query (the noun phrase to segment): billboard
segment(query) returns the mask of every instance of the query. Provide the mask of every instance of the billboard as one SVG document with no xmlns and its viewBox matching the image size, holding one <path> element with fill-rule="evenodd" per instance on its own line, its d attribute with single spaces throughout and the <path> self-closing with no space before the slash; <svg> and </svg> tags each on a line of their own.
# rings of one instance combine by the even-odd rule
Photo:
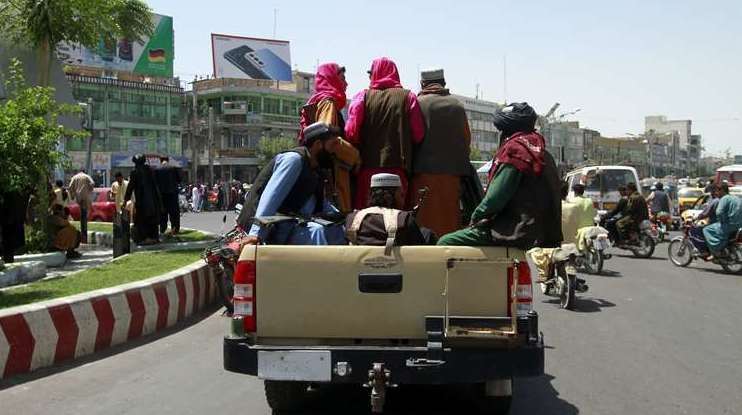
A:
<svg viewBox="0 0 742 415">
<path fill-rule="evenodd" d="M 172 17 L 153 14 L 154 31 L 151 37 L 143 37 L 142 42 L 135 42 L 122 38 L 101 38 L 97 47 L 90 49 L 80 45 L 63 42 L 57 45 L 56 51 L 58 59 L 64 64 L 68 65 L 101 68 L 116 71 L 124 71 L 142 75 L 146 75 L 169 78 L 173 78 L 174 42 Z"/>
<path fill-rule="evenodd" d="M 290 47 L 288 41 L 262 39 L 216 34 L 211 34 L 213 67 L 215 78 L 230 78 L 291 81 L 292 77 L 290 57 Z"/>
</svg>

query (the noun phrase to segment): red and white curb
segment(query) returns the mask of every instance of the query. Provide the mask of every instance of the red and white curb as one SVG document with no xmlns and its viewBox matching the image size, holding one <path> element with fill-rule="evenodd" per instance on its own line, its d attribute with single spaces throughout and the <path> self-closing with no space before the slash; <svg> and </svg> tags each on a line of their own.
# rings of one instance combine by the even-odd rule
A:
<svg viewBox="0 0 742 415">
<path fill-rule="evenodd" d="M 211 269 L 201 261 L 160 276 L 137 282 L 63 298 L 0 310 L 0 379 L 81 357 L 169 327 L 213 303 L 217 291 Z"/>
</svg>

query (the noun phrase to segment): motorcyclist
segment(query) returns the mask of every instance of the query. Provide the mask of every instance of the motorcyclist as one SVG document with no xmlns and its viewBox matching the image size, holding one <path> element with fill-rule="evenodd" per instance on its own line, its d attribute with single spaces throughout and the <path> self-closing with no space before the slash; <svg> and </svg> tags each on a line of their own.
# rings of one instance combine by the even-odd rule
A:
<svg viewBox="0 0 742 415">
<path fill-rule="evenodd" d="M 626 209 L 622 218 L 618 220 L 616 224 L 619 232 L 619 236 L 621 240 L 628 241 L 632 239 L 631 236 L 632 232 L 637 232 L 642 221 L 649 219 L 649 211 L 644 197 L 637 191 L 637 187 L 635 183 L 631 182 L 625 186 L 629 195 Z"/>
<path fill-rule="evenodd" d="M 654 191 L 647 197 L 646 201 L 649 205 L 652 216 L 656 216 L 662 212 L 671 212 L 672 204 L 668 194 L 664 190 L 664 186 L 662 182 L 657 182 L 654 186 Z"/>
<path fill-rule="evenodd" d="M 628 200 L 628 195 L 626 186 L 622 185 L 618 185 L 618 191 L 620 195 L 620 199 L 616 205 L 611 211 L 607 213 L 603 219 L 602 224 L 609 232 L 610 238 L 615 241 L 619 239 L 617 223 L 624 215 L 627 208 Z"/>
<path fill-rule="evenodd" d="M 721 253 L 728 243 L 730 237 L 737 233 L 742 226 L 742 200 L 738 197 L 730 195 L 728 184 L 724 183 L 719 186 L 721 196 L 716 210 L 717 222 L 703 228 L 703 233 L 710 252 L 712 256 L 708 258 L 710 260 L 721 255 Z"/>
</svg>

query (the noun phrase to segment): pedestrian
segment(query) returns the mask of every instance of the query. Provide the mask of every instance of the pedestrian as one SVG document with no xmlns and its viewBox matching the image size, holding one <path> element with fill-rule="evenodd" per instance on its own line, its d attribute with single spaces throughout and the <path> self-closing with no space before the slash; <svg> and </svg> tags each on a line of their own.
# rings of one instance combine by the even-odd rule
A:
<svg viewBox="0 0 742 415">
<path fill-rule="evenodd" d="M 51 213 L 47 219 L 47 231 L 49 238 L 49 248 L 53 250 L 63 251 L 68 259 L 75 259 L 79 258 L 83 255 L 75 249 L 79 247 L 81 240 L 81 232 L 72 226 L 67 219 L 62 205 L 54 204 Z"/>
<path fill-rule="evenodd" d="M 2 259 L 5 263 L 13 263 L 15 254 L 25 245 L 25 229 L 24 225 L 29 199 L 27 191 L 12 190 L 14 191 L 0 191 L 0 252 Z"/>
<path fill-rule="evenodd" d="M 134 241 L 139 244 L 146 245 L 155 244 L 159 242 L 158 228 L 160 223 L 162 207 L 162 200 L 156 182 L 154 173 L 149 165 L 145 164 L 146 160 L 142 154 L 136 154 L 132 159 L 135 167 L 131 174 L 124 200 L 125 203 L 132 199 L 132 193 L 135 197 L 134 208 L 135 213 L 134 218 L 135 232 L 132 236 Z"/>
<path fill-rule="evenodd" d="M 359 149 L 362 162 L 362 166 L 358 175 L 354 207 L 360 209 L 367 207 L 371 178 L 374 174 L 383 173 L 395 174 L 399 176 L 402 184 L 401 194 L 406 201 L 409 174 L 413 167 L 412 149 L 414 144 L 420 144 L 424 137 L 424 122 L 416 94 L 402 87 L 396 64 L 388 58 L 382 57 L 374 60 L 369 71 L 370 81 L 369 88 L 361 91 L 355 95 L 348 111 L 348 121 L 345 127 L 346 139 Z"/>
<path fill-rule="evenodd" d="M 155 171 L 156 183 L 162 199 L 163 209 L 161 213 L 159 232 L 165 235 L 168 225 L 168 219 L 170 222 L 170 233 L 176 236 L 179 232 L 180 224 L 180 218 L 178 189 L 181 180 L 178 169 L 174 166 L 170 165 L 168 156 L 160 157 L 160 167 Z"/>
<path fill-rule="evenodd" d="M 561 227 L 561 183 L 556 165 L 546 146 L 543 136 L 535 131 L 536 111 L 526 103 L 514 103 L 499 109 L 494 115 L 494 125 L 500 132 L 500 146 L 495 156 L 490 170 L 488 188 L 484 198 L 472 215 L 470 227 L 442 236 L 438 245 L 497 246 L 512 246 L 527 250 L 534 247 L 551 248 L 560 246 L 563 239 Z"/>
<path fill-rule="evenodd" d="M 111 191 L 115 204 L 116 208 L 116 214 L 119 214 L 124 204 L 124 198 L 128 184 L 128 181 L 124 179 L 123 174 L 119 171 L 114 174 L 114 183 L 112 184 Z"/>
<path fill-rule="evenodd" d="M 64 182 L 61 180 L 56 180 L 53 191 L 52 207 L 57 205 L 61 206 L 64 212 L 69 212 L 68 206 L 70 198 L 68 190 L 64 186 Z"/>
<path fill-rule="evenodd" d="M 431 229 L 436 235 L 443 235 L 461 228 L 461 208 L 460 201 L 462 177 L 466 176 L 469 172 L 470 161 L 469 157 L 471 136 L 465 109 L 459 100 L 452 96 L 446 86 L 443 69 L 432 69 L 421 72 L 421 90 L 418 95 L 418 99 L 425 123 L 425 137 L 414 153 L 413 176 L 407 203 L 408 208 L 414 206 L 419 189 L 429 188 L 425 203 L 418 211 L 417 220 L 420 225 Z"/>
<path fill-rule="evenodd" d="M 94 188 L 94 180 L 86 173 L 85 169 L 80 169 L 78 173 L 73 176 L 68 187 L 70 195 L 78 203 L 80 211 L 80 223 L 81 239 L 82 243 L 87 243 L 87 230 L 88 214 L 92 206 L 92 196 Z"/>
<path fill-rule="evenodd" d="M 192 187 L 191 194 L 192 199 L 191 203 L 194 211 L 196 212 L 200 212 L 200 185 L 197 184 Z"/>
<path fill-rule="evenodd" d="M 346 69 L 336 63 L 324 63 L 318 66 L 315 79 L 315 92 L 302 108 L 300 116 L 300 131 L 315 122 L 322 122 L 330 126 L 339 128 L 340 134 L 333 154 L 331 154 L 332 160 L 328 160 L 326 164 L 331 164 L 333 178 L 332 182 L 333 188 L 329 193 L 335 197 L 333 201 L 342 213 L 347 213 L 351 211 L 353 202 L 351 187 L 351 176 L 356 173 L 360 167 L 360 153 L 352 144 L 344 139 L 344 131 L 345 123 L 342 111 L 346 104 L 346 97 L 347 83 L 345 77 Z M 300 144 L 303 140 L 303 136 L 300 132 L 299 137 Z"/>
</svg>

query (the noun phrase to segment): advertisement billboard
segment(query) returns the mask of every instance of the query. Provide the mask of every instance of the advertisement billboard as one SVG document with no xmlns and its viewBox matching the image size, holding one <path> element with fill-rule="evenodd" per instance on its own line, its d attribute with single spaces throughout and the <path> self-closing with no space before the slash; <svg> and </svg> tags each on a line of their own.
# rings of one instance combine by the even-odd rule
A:
<svg viewBox="0 0 742 415">
<path fill-rule="evenodd" d="M 290 47 L 288 41 L 261 39 L 218 34 L 211 35 L 214 76 L 218 78 L 231 78 L 292 81 L 290 54 Z"/>
<path fill-rule="evenodd" d="M 93 49 L 87 48 L 80 45 L 63 42 L 56 47 L 57 58 L 65 65 L 82 66 L 119 71 L 131 72 L 137 74 L 169 78 L 173 78 L 174 42 L 172 17 L 153 14 L 154 30 L 151 37 L 143 37 L 141 43 L 122 38 L 101 38 L 97 47 Z"/>
</svg>

